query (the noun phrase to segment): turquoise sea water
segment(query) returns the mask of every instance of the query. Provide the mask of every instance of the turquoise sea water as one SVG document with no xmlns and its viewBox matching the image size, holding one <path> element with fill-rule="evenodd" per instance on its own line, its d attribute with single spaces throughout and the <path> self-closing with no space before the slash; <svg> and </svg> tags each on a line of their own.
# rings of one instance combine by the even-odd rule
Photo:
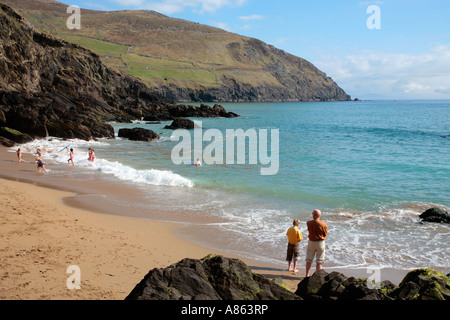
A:
<svg viewBox="0 0 450 320">
<path fill-rule="evenodd" d="M 287 103 L 245 104 L 227 104 L 227 108 L 243 115 L 239 119 L 203 120 L 203 128 L 217 128 L 223 130 L 227 128 L 278 128 L 280 132 L 280 170 L 275 176 L 260 176 L 257 168 L 237 167 L 209 167 L 200 175 L 182 169 L 182 175 L 191 179 L 199 186 L 208 186 L 246 192 L 329 208 L 344 208 L 360 210 L 371 210 L 382 204 L 418 201 L 448 204 L 450 191 L 450 167 L 450 102 L 404 102 L 386 101 L 382 102 Z"/>
<path fill-rule="evenodd" d="M 226 119 L 192 119 L 201 122 L 203 130 L 217 129 L 225 135 L 225 129 L 269 129 L 279 129 L 279 169 L 277 174 L 266 176 L 260 175 L 261 164 L 212 164 L 197 168 L 186 164 L 176 165 L 171 162 L 171 152 L 178 142 L 171 140 L 172 130 L 162 129 L 168 123 L 152 124 L 141 122 L 130 124 L 113 124 L 117 133 L 119 128 L 142 127 L 161 133 L 161 140 L 148 143 L 120 139 L 95 142 L 72 141 L 82 172 L 94 170 L 97 175 L 125 183 L 134 184 L 148 191 L 148 198 L 139 205 L 144 207 L 148 201 L 154 209 L 180 211 L 180 221 L 186 212 L 193 211 L 202 215 L 227 219 L 227 223 L 209 225 L 210 229 L 217 231 L 214 243 L 221 243 L 227 250 L 278 263 L 283 263 L 285 247 L 285 232 L 295 217 L 304 222 L 300 228 L 306 237 L 307 233 L 305 223 L 314 207 L 321 209 L 330 230 L 328 240 L 327 263 L 336 266 L 366 266 L 371 265 L 406 268 L 426 266 L 450 268 L 450 227 L 438 224 L 419 224 L 418 215 L 430 206 L 450 207 L 450 101 L 362 101 L 358 102 L 241 103 L 223 105 L 226 109 L 241 114 L 240 118 Z M 62 142 L 50 142 L 38 141 L 23 147 L 33 150 L 38 145 L 45 145 L 51 161 L 62 162 L 68 160 L 57 152 Z M 94 147 L 98 161 L 93 166 L 85 160 L 88 147 Z M 200 234 L 191 240 L 205 242 Z M 210 142 L 203 142 L 204 149 Z"/>
</svg>

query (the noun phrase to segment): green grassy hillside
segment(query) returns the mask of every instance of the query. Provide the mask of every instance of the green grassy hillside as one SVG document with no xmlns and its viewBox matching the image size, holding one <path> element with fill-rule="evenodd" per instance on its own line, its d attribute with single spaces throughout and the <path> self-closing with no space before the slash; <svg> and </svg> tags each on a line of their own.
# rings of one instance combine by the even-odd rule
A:
<svg viewBox="0 0 450 320">
<path fill-rule="evenodd" d="M 67 5 L 51 0 L 0 0 L 19 10 L 27 18 L 30 23 L 42 31 L 47 32 L 90 49 L 99 54 L 107 65 L 122 69 L 144 81 L 147 85 L 162 93 L 180 100 L 257 101 L 282 100 L 346 100 L 350 98 L 327 76 L 308 62 L 257 40 L 208 26 L 188 21 L 171 18 L 152 11 L 121 11 L 107 12 L 88 10 L 82 10 L 81 30 L 69 30 L 65 24 L 70 14 L 66 13 Z"/>
</svg>

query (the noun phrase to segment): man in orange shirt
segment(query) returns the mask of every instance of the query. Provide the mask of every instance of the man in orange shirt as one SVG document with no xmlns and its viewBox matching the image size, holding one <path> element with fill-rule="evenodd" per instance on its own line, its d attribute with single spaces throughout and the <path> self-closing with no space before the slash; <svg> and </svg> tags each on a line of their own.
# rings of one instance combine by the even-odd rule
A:
<svg viewBox="0 0 450 320">
<path fill-rule="evenodd" d="M 316 259 L 316 271 L 322 269 L 322 265 L 325 260 L 325 242 L 328 231 L 327 224 L 321 221 L 320 220 L 321 214 L 320 210 L 317 209 L 312 212 L 313 220 L 307 222 L 308 231 L 309 233 L 308 237 L 309 239 L 307 248 L 306 259 L 306 277 L 310 277 L 310 272 L 315 255 Z"/>
<path fill-rule="evenodd" d="M 298 272 L 297 267 L 297 262 L 299 258 L 299 243 L 303 238 L 301 233 L 298 227 L 300 225 L 300 221 L 296 218 L 293 222 L 293 226 L 288 229 L 286 234 L 288 238 L 287 256 L 286 259 L 288 262 L 288 271 L 292 271 L 296 274 Z M 291 265 L 292 259 L 294 262 L 292 270 Z"/>
</svg>

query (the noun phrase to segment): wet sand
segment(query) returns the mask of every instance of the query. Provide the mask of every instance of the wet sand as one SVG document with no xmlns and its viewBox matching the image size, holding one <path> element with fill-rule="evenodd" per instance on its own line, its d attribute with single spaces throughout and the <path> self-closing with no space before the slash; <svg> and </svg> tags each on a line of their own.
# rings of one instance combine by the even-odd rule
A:
<svg viewBox="0 0 450 320">
<path fill-rule="evenodd" d="M 70 178 L 70 174 L 64 177 L 52 177 L 52 173 L 38 174 L 30 154 L 22 157 L 30 162 L 18 163 L 15 153 L 8 152 L 6 148 L 0 148 L 0 235 L 2 245 L 0 249 L 0 299 L 30 299 L 35 300 L 48 299 L 105 300 L 124 299 L 149 270 L 156 268 L 164 268 L 185 258 L 202 258 L 211 253 L 220 254 L 241 259 L 255 272 L 270 278 L 281 278 L 289 289 L 294 291 L 304 275 L 304 261 L 299 261 L 299 274 L 288 273 L 285 268 L 255 261 L 207 246 L 196 244 L 179 237 L 178 233 L 201 232 L 201 228 L 195 227 L 186 228 L 186 223 L 158 221 L 165 217 L 154 210 L 155 220 L 143 219 L 138 216 L 122 216 L 100 201 L 105 193 L 112 197 L 121 197 L 132 201 L 140 192 L 125 185 L 94 180 L 84 181 Z M 81 273 L 81 289 L 68 290 L 66 283 L 68 277 L 67 268 L 72 265 L 79 266 Z M 388 279 L 397 284 L 402 280 L 407 271 L 390 269 L 381 271 L 382 280 Z M 325 264 L 324 269 L 328 272 L 336 270 L 348 276 L 368 277 L 366 270 L 328 269 Z"/>
</svg>

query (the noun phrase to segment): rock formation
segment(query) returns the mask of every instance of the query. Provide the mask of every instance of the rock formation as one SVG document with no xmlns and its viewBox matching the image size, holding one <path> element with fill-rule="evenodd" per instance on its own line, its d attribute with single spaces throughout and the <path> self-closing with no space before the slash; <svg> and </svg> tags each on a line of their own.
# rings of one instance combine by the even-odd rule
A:
<svg viewBox="0 0 450 320">
<path fill-rule="evenodd" d="M 430 269 L 419 269 L 409 272 L 398 287 L 386 280 L 379 283 L 368 284 L 368 279 L 348 277 L 338 272 L 327 273 L 323 270 L 316 271 L 313 275 L 300 281 L 295 294 L 286 289 L 281 282 L 274 280 L 269 280 L 262 276 L 254 273 L 239 259 L 232 259 L 221 256 L 210 255 L 200 260 L 194 259 L 185 259 L 166 268 L 152 269 L 125 299 L 132 300 L 276 300 L 410 300 L 450 300 L 450 277 Z"/>
<path fill-rule="evenodd" d="M 129 140 L 136 141 L 152 141 L 160 138 L 160 136 L 155 132 L 151 130 L 142 128 L 135 128 L 131 129 L 125 128 L 121 128 L 123 129 L 119 129 L 118 136 L 121 137 L 128 138 Z"/>
<path fill-rule="evenodd" d="M 380 289 L 370 288 L 367 284 L 367 279 L 358 279 L 351 277 L 347 277 L 340 273 L 336 272 L 328 273 L 323 270 L 316 271 L 311 277 L 303 279 L 298 285 L 297 291 L 295 293 L 306 300 L 318 300 L 322 299 L 335 300 L 392 300 L 392 298 L 387 295 L 396 288 L 395 285 L 388 281 L 384 281 L 380 283 Z"/>
<path fill-rule="evenodd" d="M 422 221 L 428 222 L 449 223 L 450 223 L 450 217 L 449 213 L 439 208 L 430 208 L 424 212 L 419 216 Z"/>
<path fill-rule="evenodd" d="M 450 300 L 450 279 L 449 275 L 446 276 L 439 272 L 429 269 L 417 269 L 408 273 L 402 281 L 397 289 L 391 293 L 393 297 L 400 300 Z"/>
<path fill-rule="evenodd" d="M 68 30 L 63 22 L 67 20 L 67 5 L 54 0 L 3 0 L 20 11 L 39 29 L 75 41 L 89 48 L 97 50 L 104 62 L 138 76 L 155 91 L 170 99 L 178 101 L 210 102 L 313 101 L 350 101 L 350 97 L 329 77 L 311 63 L 257 39 L 247 37 L 209 26 L 185 20 L 172 18 L 150 10 L 104 11 L 82 10 L 82 28 L 78 30 Z"/>
<path fill-rule="evenodd" d="M 174 129 L 172 130 L 179 129 L 186 129 L 188 130 L 193 129 L 195 128 L 195 124 L 193 120 L 187 119 L 177 118 L 179 119 L 175 119 L 171 124 L 172 125 L 168 125 L 163 129 Z"/>
<path fill-rule="evenodd" d="M 114 138 L 114 130 L 108 121 L 128 122 L 135 119 L 140 119 L 145 115 L 154 115 L 166 114 L 173 118 L 173 114 L 194 114 L 195 107 L 182 106 L 153 92 L 140 80 L 122 71 L 108 67 L 103 64 L 99 56 L 92 51 L 36 30 L 8 5 L 0 4 L 0 127 L 6 127 L 35 138 L 50 136 L 65 138 L 78 138 L 87 140 L 98 137 Z M 226 114 L 223 108 L 215 107 L 213 108 L 200 108 L 202 114 L 209 110 L 213 116 Z"/>
<path fill-rule="evenodd" d="M 125 299 L 131 300 L 269 300 L 301 300 L 296 295 L 272 281 L 252 272 L 242 261 L 221 256 L 210 255 L 200 260 L 194 259 L 185 259 L 165 269 L 152 269 Z"/>
</svg>

